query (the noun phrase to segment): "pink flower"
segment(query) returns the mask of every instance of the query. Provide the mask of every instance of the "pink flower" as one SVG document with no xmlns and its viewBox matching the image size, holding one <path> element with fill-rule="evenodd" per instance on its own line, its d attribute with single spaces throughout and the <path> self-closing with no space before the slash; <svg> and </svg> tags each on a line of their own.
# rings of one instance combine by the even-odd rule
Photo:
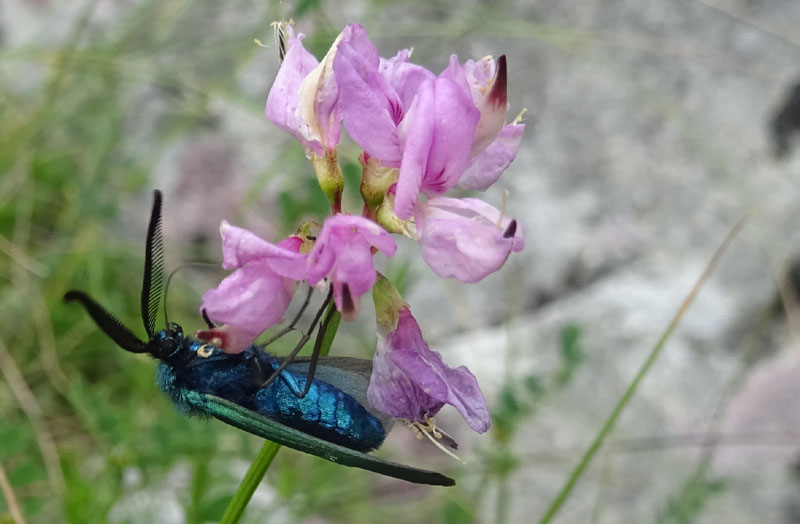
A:
<svg viewBox="0 0 800 524">
<path fill-rule="evenodd" d="M 477 282 L 501 267 L 512 250 L 518 252 L 524 248 L 524 233 L 515 220 L 502 216 L 497 209 L 482 201 L 470 198 L 458 199 L 440 197 L 416 204 L 415 219 L 418 239 L 422 247 L 423 258 L 436 274 L 444 278 L 453 277 L 462 282 Z"/>
<path fill-rule="evenodd" d="M 433 416 L 446 404 L 453 405 L 464 417 L 473 430 L 480 433 L 486 432 L 490 426 L 490 417 L 486 402 L 472 373 L 464 365 L 454 369 L 444 363 L 439 353 L 431 350 L 422 337 L 421 330 L 408 308 L 404 307 L 399 312 L 396 328 L 378 341 L 378 346 L 373 362 L 373 369 L 367 392 L 368 399 L 375 408 L 394 417 L 424 422 L 425 416 Z"/>
<path fill-rule="evenodd" d="M 210 319 L 226 326 L 199 333 L 201 339 L 218 338 L 222 341 L 221 348 L 230 353 L 241 352 L 265 330 L 280 321 L 292 298 L 296 282 L 305 280 L 307 255 L 298 253 L 303 240 L 296 236 L 290 236 L 276 245 L 263 240 L 247 230 L 231 226 L 224 220 L 219 228 L 222 239 L 223 268 L 236 270 L 225 278 L 216 289 L 210 290 L 204 294 L 202 308 Z"/>
<path fill-rule="evenodd" d="M 303 34 L 295 36 L 292 26 L 286 26 L 287 40 L 287 51 L 276 78 L 268 96 L 265 111 L 267 118 L 279 127 L 293 135 L 303 144 L 304 148 L 313 150 L 317 155 L 322 156 L 324 148 L 321 137 L 310 139 L 310 127 L 301 114 L 299 93 L 301 85 L 305 79 L 319 64 L 315 57 L 306 51 L 301 42 Z"/>
<path fill-rule="evenodd" d="M 507 66 L 505 54 L 495 61 L 490 56 L 477 61 L 467 60 L 463 66 L 458 65 L 457 57 L 453 54 L 448 67 L 441 76 L 449 78 L 459 84 L 471 97 L 481 116 L 470 151 L 471 156 L 470 165 L 462 175 L 456 186 L 461 189 L 484 191 L 494 183 L 514 159 L 518 151 L 525 126 L 519 122 L 521 116 L 511 124 L 506 125 L 508 107 L 507 96 Z"/>
<path fill-rule="evenodd" d="M 339 102 L 344 122 L 349 134 L 371 157 L 379 159 L 382 165 L 390 167 L 401 167 L 402 153 L 398 128 L 419 87 L 423 81 L 436 78 L 433 73 L 422 67 L 408 62 L 409 51 L 401 51 L 394 57 L 388 60 L 381 59 L 376 49 L 364 33 L 359 33 L 359 37 L 350 42 L 342 43 L 334 60 L 334 73 L 339 89 Z"/>
<path fill-rule="evenodd" d="M 313 286 L 325 277 L 329 278 L 333 286 L 335 304 L 345 319 L 354 319 L 360 309 L 361 295 L 370 290 L 376 279 L 376 274 L 372 259 L 372 245 L 389 257 L 393 256 L 396 250 L 396 245 L 390 234 L 374 222 L 362 217 L 343 215 L 327 217 L 308 259 L 308 283 Z"/>
<path fill-rule="evenodd" d="M 469 164 L 471 144 L 480 115 L 472 102 L 455 82 L 442 78 L 426 81 L 421 84 L 412 103 L 399 127 L 399 132 L 403 155 L 397 185 L 397 192 L 394 207 L 395 213 L 402 219 L 410 219 L 419 193 L 422 192 L 429 196 L 442 195 L 456 184 Z"/>
<path fill-rule="evenodd" d="M 496 62 L 490 57 L 486 57 L 478 61 L 467 60 L 463 66 L 459 65 L 457 55 L 451 55 L 450 63 L 440 77 L 450 79 L 459 85 L 468 94 L 480 113 L 480 119 L 471 145 L 470 156 L 474 157 L 486 149 L 495 139 L 505 124 L 508 107 L 507 96 L 507 68 L 505 55 L 500 56 Z"/>
<path fill-rule="evenodd" d="M 288 50 L 268 97 L 265 111 L 268 118 L 281 128 L 295 136 L 305 147 L 319 157 L 323 157 L 326 150 L 333 150 L 337 146 L 340 136 L 341 113 L 338 106 L 338 88 L 334 78 L 333 69 L 334 58 L 340 43 L 360 38 L 361 33 L 365 34 L 364 28 L 356 24 L 349 24 L 336 39 L 321 62 L 304 49 L 301 41 L 303 34 L 295 36 L 291 26 L 286 27 L 288 38 L 287 42 Z"/>
<path fill-rule="evenodd" d="M 400 168 L 394 212 L 402 219 L 410 218 L 419 192 L 431 196 L 442 194 L 455 185 L 470 161 L 470 151 L 481 114 L 471 99 L 463 72 L 461 76 L 465 83 L 461 86 L 450 78 L 436 77 L 430 71 L 408 62 L 408 51 L 401 51 L 391 60 L 380 60 L 374 47 L 364 34 L 358 45 L 343 42 L 334 60 L 334 72 L 339 89 L 339 101 L 345 125 L 352 138 L 372 157 L 379 159 L 382 165 Z"/>
</svg>

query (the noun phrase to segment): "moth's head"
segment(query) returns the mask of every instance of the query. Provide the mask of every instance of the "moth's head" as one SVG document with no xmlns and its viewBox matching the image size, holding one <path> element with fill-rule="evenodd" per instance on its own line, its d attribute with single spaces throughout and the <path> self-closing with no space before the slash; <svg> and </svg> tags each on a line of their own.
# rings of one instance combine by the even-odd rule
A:
<svg viewBox="0 0 800 524">
<path fill-rule="evenodd" d="M 152 356 L 170 365 L 177 365 L 183 367 L 191 367 L 227 359 L 236 358 L 235 356 L 227 353 L 214 344 L 203 340 L 186 337 L 181 326 L 175 323 L 169 323 L 165 329 L 151 336 L 147 351 Z"/>
<path fill-rule="evenodd" d="M 181 357 L 180 353 L 185 350 L 186 343 L 182 327 L 175 323 L 169 323 L 165 329 L 150 336 L 150 339 L 147 345 L 148 349 L 148 353 L 154 357 L 163 361 L 173 361 Z"/>
</svg>

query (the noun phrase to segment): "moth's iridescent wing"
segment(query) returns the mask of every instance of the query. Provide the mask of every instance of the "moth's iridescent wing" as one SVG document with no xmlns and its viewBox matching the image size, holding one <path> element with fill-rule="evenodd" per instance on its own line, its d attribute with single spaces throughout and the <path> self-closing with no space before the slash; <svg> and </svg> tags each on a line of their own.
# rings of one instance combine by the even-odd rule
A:
<svg viewBox="0 0 800 524">
<path fill-rule="evenodd" d="M 342 465 L 360 468 L 391 477 L 421 484 L 451 486 L 455 484 L 454 480 L 440 473 L 411 467 L 380 459 L 312 436 L 269 419 L 253 411 L 216 396 L 189 390 L 183 390 L 184 397 L 192 406 L 233 426 L 271 441 Z"/>
</svg>

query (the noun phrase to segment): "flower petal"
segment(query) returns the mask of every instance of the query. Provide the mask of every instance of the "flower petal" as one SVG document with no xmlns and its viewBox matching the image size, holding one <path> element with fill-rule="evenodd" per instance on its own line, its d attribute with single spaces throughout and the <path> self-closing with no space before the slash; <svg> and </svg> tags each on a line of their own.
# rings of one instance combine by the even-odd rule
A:
<svg viewBox="0 0 800 524">
<path fill-rule="evenodd" d="M 484 151 L 496 138 L 505 124 L 508 109 L 507 92 L 507 75 L 506 58 L 503 54 L 497 61 L 494 75 L 486 88 L 485 96 L 474 102 L 481 115 L 475 134 L 470 154 L 474 156 Z"/>
<path fill-rule="evenodd" d="M 239 329 L 231 325 L 225 325 L 203 330 L 195 331 L 194 338 L 212 343 L 221 349 L 226 353 L 233 354 L 237 354 L 243 352 L 257 338 L 258 334 L 253 335 L 245 330 Z"/>
<path fill-rule="evenodd" d="M 378 224 L 364 217 L 349 215 L 339 215 L 327 218 L 326 223 L 330 228 L 343 229 L 350 229 L 357 233 L 361 237 L 370 245 L 375 247 L 389 257 L 393 256 L 397 248 L 396 244 L 391 235 Z"/>
<path fill-rule="evenodd" d="M 435 85 L 435 137 L 422 187 L 423 191 L 429 196 L 442 194 L 454 186 L 469 164 L 470 148 L 480 116 L 479 112 L 470 99 L 457 84 L 445 79 L 437 79 Z"/>
<path fill-rule="evenodd" d="M 500 56 L 496 62 L 490 56 L 477 61 L 468 60 L 463 66 L 459 65 L 456 55 L 452 55 L 448 66 L 439 77 L 452 79 L 470 96 L 481 115 L 475 133 L 471 148 L 470 155 L 474 157 L 482 152 L 494 141 L 505 124 L 508 106 L 507 97 L 507 68 L 505 55 Z"/>
<path fill-rule="evenodd" d="M 307 255 L 298 252 L 302 241 L 297 237 L 289 237 L 277 245 L 273 244 L 262 239 L 250 231 L 234 226 L 223 220 L 220 227 L 220 233 L 222 238 L 223 268 L 228 269 L 237 269 L 251 262 L 256 261 L 267 263 L 272 270 L 285 277 L 300 281 L 306 279 L 305 262 Z"/>
<path fill-rule="evenodd" d="M 419 193 L 421 188 L 433 142 L 435 125 L 435 107 L 434 82 L 429 80 L 422 83 L 400 126 L 401 145 L 403 152 L 402 161 L 398 178 L 394 208 L 395 214 L 402 219 L 406 220 L 410 218 Z"/>
<path fill-rule="evenodd" d="M 410 54 L 410 50 L 400 50 L 395 57 L 387 60 L 383 59 L 380 60 L 379 71 L 392 88 L 399 98 L 403 108 L 409 108 L 422 82 L 436 79 L 435 75 L 429 70 L 419 65 L 408 62 Z M 403 115 L 401 112 L 395 120 L 398 124 L 402 119 Z"/>
<path fill-rule="evenodd" d="M 303 34 L 295 36 L 291 26 L 287 26 L 286 30 L 289 36 L 287 43 L 288 47 L 285 57 L 268 96 L 265 111 L 267 118 L 282 129 L 297 137 L 306 148 L 310 148 L 321 157 L 323 153 L 322 143 L 316 142 L 310 142 L 305 139 L 302 130 L 306 125 L 298 110 L 300 102 L 298 95 L 301 85 L 310 72 L 316 68 L 318 63 L 315 57 L 305 50 L 301 41 Z"/>
<path fill-rule="evenodd" d="M 382 165 L 395 167 L 399 166 L 401 155 L 397 130 L 397 124 L 403 116 L 402 105 L 397 95 L 379 71 L 379 60 L 377 52 L 364 34 L 364 39 L 359 39 L 356 43 L 342 42 L 334 59 L 334 72 L 339 91 L 339 103 L 345 126 L 352 139 L 357 143 L 370 155 L 381 160 Z"/>
<path fill-rule="evenodd" d="M 213 321 L 234 326 L 237 330 L 239 339 L 251 343 L 265 330 L 280 321 L 291 300 L 294 289 L 293 282 L 276 274 L 265 264 L 256 263 L 238 269 L 223 280 L 217 288 L 207 291 L 203 296 L 202 308 Z"/>
<path fill-rule="evenodd" d="M 355 23 L 349 23 L 343 31 L 343 41 L 348 43 L 352 48 L 370 64 L 379 64 L 380 58 L 377 50 L 369 39 L 365 28 L 359 24 Z"/>
<path fill-rule="evenodd" d="M 298 110 L 301 118 L 307 125 L 300 130 L 304 138 L 310 142 L 319 141 L 327 149 L 331 150 L 338 144 L 340 136 L 340 123 L 342 119 L 341 110 L 339 106 L 339 90 L 334 72 L 334 61 L 341 43 L 348 43 L 353 49 L 357 49 L 363 56 L 374 52 L 373 60 L 377 61 L 377 52 L 367 38 L 366 31 L 361 25 L 351 23 L 339 34 L 322 60 L 305 78 L 299 88 L 298 97 L 300 101 Z"/>
<path fill-rule="evenodd" d="M 360 296 L 371 288 L 375 282 L 376 275 L 372 259 L 372 245 L 388 256 L 392 256 L 396 250 L 396 245 L 390 234 L 377 224 L 363 217 L 344 215 L 335 215 L 327 218 L 311 252 L 308 261 L 308 283 L 313 286 L 327 275 L 334 285 L 334 297 L 338 310 L 350 312 L 349 304 L 345 304 L 342 285 L 347 284 L 355 314 L 359 311 Z"/>
<path fill-rule="evenodd" d="M 451 54 L 447 68 L 439 75 L 439 78 L 445 78 L 450 80 L 457 84 L 473 101 L 476 100 L 471 91 L 471 88 L 466 75 L 465 69 L 460 65 L 456 54 Z"/>
<path fill-rule="evenodd" d="M 316 146 L 320 143 L 323 149 L 334 149 L 339 142 L 341 115 L 337 104 L 338 98 L 338 91 L 333 74 L 332 66 L 335 53 L 341 37 L 341 34 L 331 47 L 321 62 L 305 77 L 298 90 L 298 119 L 301 123 L 298 129 L 302 142 L 314 144 L 313 150 L 319 157 L 325 152 Z"/>
<path fill-rule="evenodd" d="M 521 142 L 525 124 L 509 124 L 504 126 L 496 138 L 483 152 L 472 158 L 470 166 L 464 172 L 456 186 L 461 189 L 484 191 L 494 184 L 515 158 Z"/>
<path fill-rule="evenodd" d="M 376 278 L 370 246 L 362 237 L 351 232 L 340 231 L 337 235 L 337 255 L 335 268 L 331 273 L 332 280 L 336 282 L 347 282 L 352 296 L 359 296 L 368 291 L 375 282 Z"/>
<path fill-rule="evenodd" d="M 399 313 L 397 328 L 380 341 L 373 363 L 373 370 L 367 393 L 369 401 L 376 409 L 398 418 L 423 421 L 425 416 L 434 416 L 444 404 L 451 404 L 463 415 L 472 429 L 477 432 L 486 432 L 490 426 L 490 418 L 486 403 L 475 378 L 466 367 L 451 368 L 444 363 L 440 354 L 430 349 L 424 340 L 418 324 L 407 308 L 403 308 Z"/>
<path fill-rule="evenodd" d="M 430 196 L 442 194 L 454 186 L 469 163 L 469 153 L 480 114 L 469 97 L 457 83 L 445 78 L 439 78 L 434 81 L 426 81 L 421 84 L 413 103 L 399 127 L 400 138 L 403 156 L 399 174 L 395 204 L 395 213 L 402 219 L 409 219 L 420 191 Z"/>
<path fill-rule="evenodd" d="M 376 352 L 373 361 L 373 368 L 367 392 L 369 402 L 376 409 L 393 417 L 417 421 L 423 421 L 425 415 L 433 416 L 443 407 L 444 403 L 433 398 L 414 382 L 414 377 L 409 377 L 405 372 L 394 360 L 415 359 L 416 352 L 412 351 L 393 350 L 385 339 L 379 339 Z M 395 353 L 402 353 L 398 357 Z"/>
<path fill-rule="evenodd" d="M 465 74 L 471 90 L 473 100 L 477 100 L 485 95 L 487 88 L 496 74 L 497 62 L 488 56 L 476 61 L 472 60 L 466 60 L 463 66 L 463 70 Z"/>
<path fill-rule="evenodd" d="M 512 250 L 521 251 L 524 247 L 524 234 L 521 227 L 507 217 L 500 220 L 500 212 L 492 206 L 476 199 L 456 199 L 439 197 L 417 205 L 415 220 L 423 257 L 436 274 L 444 278 L 452 277 L 464 282 L 476 282 L 500 268 Z"/>
<path fill-rule="evenodd" d="M 361 295 L 350 292 L 350 287 L 341 280 L 336 280 L 333 284 L 333 292 L 334 302 L 338 311 L 341 313 L 343 319 L 349 321 L 355 320 L 360 310 L 361 302 Z"/>
</svg>

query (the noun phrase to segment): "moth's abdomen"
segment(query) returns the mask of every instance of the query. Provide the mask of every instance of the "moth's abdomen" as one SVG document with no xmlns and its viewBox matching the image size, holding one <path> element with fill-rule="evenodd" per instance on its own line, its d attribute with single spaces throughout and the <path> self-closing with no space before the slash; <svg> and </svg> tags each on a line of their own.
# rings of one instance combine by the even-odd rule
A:
<svg viewBox="0 0 800 524">
<path fill-rule="evenodd" d="M 276 421 L 322 439 L 359 451 L 365 452 L 373 450 L 381 445 L 386 435 L 383 425 L 351 396 L 326 382 L 313 380 L 307 395 L 299 399 L 280 377 L 269 386 L 258 391 L 255 398 L 254 410 Z M 305 386 L 306 375 L 283 371 L 296 381 L 297 386 L 301 389 Z"/>
</svg>

